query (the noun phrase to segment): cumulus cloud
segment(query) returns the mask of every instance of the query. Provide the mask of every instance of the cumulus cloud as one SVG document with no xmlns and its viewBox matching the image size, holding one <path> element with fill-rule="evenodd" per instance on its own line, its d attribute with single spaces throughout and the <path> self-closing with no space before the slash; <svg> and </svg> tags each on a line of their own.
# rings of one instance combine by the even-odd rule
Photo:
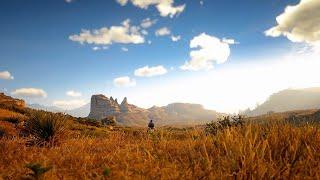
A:
<svg viewBox="0 0 320 180">
<path fill-rule="evenodd" d="M 0 79 L 9 80 L 13 80 L 14 78 L 9 71 L 3 71 L 1 72 L 0 73 Z"/>
<path fill-rule="evenodd" d="M 120 5 L 124 6 L 129 2 L 131 2 L 133 5 L 142 9 L 146 9 L 150 6 L 155 6 L 159 12 L 161 16 L 166 17 L 168 16 L 172 18 L 176 15 L 177 15 L 183 12 L 186 6 L 185 4 L 174 6 L 174 0 L 117 0 L 117 1 Z"/>
<path fill-rule="evenodd" d="M 78 97 L 82 96 L 81 92 L 73 91 L 75 90 L 69 90 L 71 91 L 67 91 L 66 94 L 67 95 L 73 97 Z"/>
<path fill-rule="evenodd" d="M 70 3 L 74 2 L 74 0 L 65 0 L 66 3 Z"/>
<path fill-rule="evenodd" d="M 119 77 L 114 79 L 114 81 L 113 81 L 115 86 L 120 87 L 131 87 L 136 85 L 136 81 L 127 76 L 122 76 L 124 77 Z"/>
<path fill-rule="evenodd" d="M 175 42 L 180 40 L 181 38 L 181 36 L 180 35 L 176 36 L 172 35 L 171 38 L 171 40 Z"/>
<path fill-rule="evenodd" d="M 287 6 L 282 14 L 276 17 L 277 25 L 264 32 L 268 36 L 275 37 L 284 36 L 293 42 L 305 42 L 311 44 L 320 44 L 320 0 L 301 0 L 299 4 L 292 6 Z"/>
<path fill-rule="evenodd" d="M 13 95 L 22 97 L 33 98 L 45 98 L 47 97 L 47 93 L 42 89 L 32 88 L 20 88 L 22 89 L 17 89 L 10 93 Z"/>
<path fill-rule="evenodd" d="M 216 37 L 205 34 L 207 33 L 203 33 L 193 38 L 190 42 L 190 48 L 199 48 L 196 50 L 192 50 L 190 53 L 190 60 L 180 67 L 183 70 L 190 70 L 194 71 L 203 70 L 209 70 L 213 68 L 214 63 L 221 64 L 227 61 L 228 58 L 230 54 L 230 50 L 229 43 L 227 43 L 223 41 Z"/>
<path fill-rule="evenodd" d="M 88 103 L 84 100 L 57 100 L 53 102 L 53 105 L 66 110 L 69 110 L 80 107 Z"/>
<path fill-rule="evenodd" d="M 128 44 L 130 43 L 135 44 L 139 44 L 144 43 L 144 36 L 141 34 L 140 29 L 142 29 L 138 26 L 132 26 L 130 25 L 130 21 L 128 18 L 127 20 L 123 21 L 121 25 L 119 26 L 104 27 L 100 29 L 89 31 L 91 30 L 82 30 L 80 34 L 77 34 L 69 36 L 69 39 L 73 41 L 78 42 L 82 44 L 86 43 L 90 44 L 103 45 L 109 45 L 113 43 L 117 43 Z"/>
<path fill-rule="evenodd" d="M 135 70 L 134 74 L 136 75 L 134 76 L 145 77 L 149 77 L 163 75 L 167 73 L 167 69 L 165 68 L 161 65 L 158 66 L 150 67 L 149 66 L 145 66 L 141 68 Z"/>
<path fill-rule="evenodd" d="M 164 36 L 172 34 L 171 33 L 170 29 L 166 27 L 163 27 L 161 28 L 157 30 L 156 29 L 155 35 L 158 36 Z"/>
<path fill-rule="evenodd" d="M 149 18 L 145 18 L 147 19 L 143 19 L 140 24 L 141 27 L 146 29 L 147 28 L 148 28 L 155 24 L 157 20 L 152 20 Z"/>
</svg>

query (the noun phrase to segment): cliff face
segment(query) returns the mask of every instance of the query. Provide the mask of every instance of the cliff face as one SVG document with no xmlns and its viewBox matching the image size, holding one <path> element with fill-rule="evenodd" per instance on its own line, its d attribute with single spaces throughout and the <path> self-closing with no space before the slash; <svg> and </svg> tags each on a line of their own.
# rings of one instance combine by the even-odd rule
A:
<svg viewBox="0 0 320 180">
<path fill-rule="evenodd" d="M 129 105 L 126 98 L 125 97 L 121 104 L 118 103 L 117 100 L 112 97 L 109 98 L 101 94 L 99 95 L 93 95 L 91 98 L 91 102 L 90 113 L 88 117 L 93 119 L 100 120 L 108 116 L 117 116 L 122 113 L 134 112 L 136 109 L 136 107 L 132 105 Z"/>
<path fill-rule="evenodd" d="M 109 98 L 103 95 L 93 95 L 91 99 L 91 109 L 90 113 L 88 117 L 97 120 L 101 120 L 109 116 L 114 116 L 118 124 L 129 126 L 145 126 L 150 119 L 154 120 L 157 125 L 169 125 L 178 124 L 182 125 L 193 124 L 199 124 L 214 120 L 216 120 L 219 113 L 211 110 L 206 110 L 200 105 L 196 104 L 176 103 L 161 107 L 153 107 L 149 109 L 144 109 L 128 103 L 127 98 L 124 98 L 120 105 L 115 98 L 115 100 L 111 97 Z"/>
</svg>

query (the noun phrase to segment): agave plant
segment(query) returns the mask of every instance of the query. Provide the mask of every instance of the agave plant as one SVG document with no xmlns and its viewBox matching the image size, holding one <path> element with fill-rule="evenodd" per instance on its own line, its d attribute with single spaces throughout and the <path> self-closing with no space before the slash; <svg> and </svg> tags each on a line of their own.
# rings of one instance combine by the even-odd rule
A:
<svg viewBox="0 0 320 180">
<path fill-rule="evenodd" d="M 30 144 L 34 144 L 42 146 L 43 145 L 55 145 L 61 138 L 65 133 L 66 132 L 66 128 L 68 124 L 68 119 L 64 116 L 60 114 L 55 113 L 51 113 L 43 111 L 33 112 L 30 118 L 26 123 L 25 128 L 29 133 L 31 135 L 31 139 L 29 141 Z"/>
<path fill-rule="evenodd" d="M 44 174 L 52 168 L 53 167 L 43 167 L 41 164 L 37 163 L 30 163 L 25 166 L 25 167 L 31 170 L 33 172 L 26 175 L 32 179 L 38 180 L 42 179 L 43 174 Z"/>
</svg>

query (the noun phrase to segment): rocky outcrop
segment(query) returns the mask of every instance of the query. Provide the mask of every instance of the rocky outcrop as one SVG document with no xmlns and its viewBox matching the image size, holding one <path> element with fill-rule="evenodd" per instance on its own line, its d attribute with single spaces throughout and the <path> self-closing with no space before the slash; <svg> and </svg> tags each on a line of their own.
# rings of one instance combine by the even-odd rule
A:
<svg viewBox="0 0 320 180">
<path fill-rule="evenodd" d="M 113 115 L 114 115 L 120 112 L 120 108 L 118 103 L 115 101 L 114 101 L 112 97 L 110 99 L 107 97 L 101 94 L 99 95 L 93 95 L 91 98 L 91 102 L 89 118 L 100 120 L 108 116 Z"/>
<path fill-rule="evenodd" d="M 126 97 L 124 99 L 120 105 L 118 103 L 116 98 L 115 100 L 112 96 L 109 98 L 101 94 L 99 95 L 93 95 L 91 98 L 91 102 L 90 113 L 88 117 L 93 119 L 100 120 L 108 116 L 117 116 L 121 113 L 128 113 L 137 111 L 139 108 L 133 105 L 129 104 Z"/>
<path fill-rule="evenodd" d="M 120 108 L 121 112 L 125 113 L 130 112 L 132 112 L 132 110 L 130 106 L 127 101 L 127 97 L 125 97 L 120 106 Z"/>
<path fill-rule="evenodd" d="M 219 113 L 209 110 L 204 109 L 201 105 L 196 104 L 176 103 L 167 105 L 169 106 L 157 107 L 155 106 L 149 109 L 144 109 L 128 103 L 128 99 L 125 97 L 121 103 L 122 104 L 118 104 L 117 100 L 112 97 L 109 98 L 103 95 L 93 95 L 91 99 L 91 110 L 89 116 L 89 118 L 102 121 L 108 117 L 115 117 L 115 121 L 119 124 L 127 126 L 145 126 L 151 118 L 157 125 L 188 124 L 201 124 L 212 120 L 216 120 Z"/>
</svg>

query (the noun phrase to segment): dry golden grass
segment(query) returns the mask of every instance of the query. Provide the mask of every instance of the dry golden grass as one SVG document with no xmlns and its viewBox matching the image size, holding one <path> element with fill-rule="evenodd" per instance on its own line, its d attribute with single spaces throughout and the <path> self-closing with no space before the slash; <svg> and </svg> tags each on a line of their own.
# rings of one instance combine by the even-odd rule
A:
<svg viewBox="0 0 320 180">
<path fill-rule="evenodd" d="M 13 118 L 24 119 L 27 117 L 19 113 L 4 109 L 0 109 L 0 121 L 2 120 L 6 120 L 8 118 Z"/>
<path fill-rule="evenodd" d="M 31 163 L 39 163 L 45 167 L 53 167 L 44 175 L 44 179 L 102 179 L 106 178 L 119 179 L 214 179 L 239 178 L 268 179 L 272 178 L 279 179 L 320 179 L 320 132 L 317 125 L 309 125 L 297 126 L 276 121 L 270 123 L 260 124 L 256 123 L 248 124 L 241 127 L 235 127 L 223 130 L 216 135 L 206 135 L 202 128 L 192 129 L 159 129 L 152 134 L 148 134 L 145 129 L 118 128 L 112 131 L 106 128 L 91 128 L 92 133 L 88 134 L 85 130 L 89 126 L 77 125 L 73 127 L 60 145 L 48 148 L 34 146 L 26 147 L 26 140 L 18 137 L 11 139 L 6 138 L 0 139 L 0 178 L 7 179 L 14 179 L 22 177 L 31 172 L 25 165 Z M 103 176 L 103 171 L 111 172 L 108 176 Z"/>
</svg>

